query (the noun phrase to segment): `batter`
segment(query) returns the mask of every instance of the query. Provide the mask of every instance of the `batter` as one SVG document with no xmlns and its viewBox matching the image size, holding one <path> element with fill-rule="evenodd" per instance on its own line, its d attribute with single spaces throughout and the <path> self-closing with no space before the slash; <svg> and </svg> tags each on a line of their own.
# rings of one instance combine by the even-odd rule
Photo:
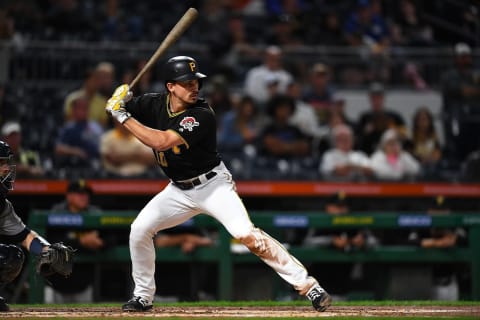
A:
<svg viewBox="0 0 480 320">
<path fill-rule="evenodd" d="M 151 309 L 154 295 L 156 290 L 154 277 L 155 267 L 155 250 L 152 238 L 158 231 L 178 225 L 200 213 L 206 213 L 219 221 L 234 238 L 238 240 L 273 269 L 302 295 L 308 296 L 316 310 L 325 311 L 331 303 L 331 298 L 313 277 L 309 276 L 303 265 L 278 242 L 266 233 L 253 225 L 243 204 L 236 191 L 232 175 L 223 163 L 217 151 L 216 142 L 217 127 L 214 113 L 205 100 L 199 98 L 199 90 L 206 75 L 199 72 L 197 64 L 193 58 L 185 56 L 176 56 L 166 61 L 164 74 L 166 93 L 146 94 L 133 98 L 127 84 L 117 88 L 107 104 L 106 109 L 116 121 L 120 122 L 142 142 L 153 149 L 157 162 L 170 179 L 170 183 L 159 193 L 147 203 L 131 225 L 129 244 L 132 262 L 132 275 L 135 285 L 133 297 L 121 308 L 125 311 L 145 311 Z"/>
</svg>

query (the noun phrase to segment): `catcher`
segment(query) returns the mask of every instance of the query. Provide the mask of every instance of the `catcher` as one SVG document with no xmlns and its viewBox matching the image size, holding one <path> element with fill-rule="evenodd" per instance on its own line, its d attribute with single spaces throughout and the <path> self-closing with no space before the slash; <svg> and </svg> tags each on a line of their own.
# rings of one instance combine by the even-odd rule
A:
<svg viewBox="0 0 480 320">
<path fill-rule="evenodd" d="M 4 285 L 11 282 L 18 276 L 22 269 L 25 258 L 24 252 L 21 247 L 37 257 L 36 264 L 36 271 L 43 276 L 47 276 L 57 273 L 68 277 L 72 271 L 74 250 L 60 243 L 51 244 L 40 236 L 34 231 L 29 229 L 16 214 L 12 205 L 6 198 L 8 191 L 13 189 L 13 185 L 15 180 L 15 166 L 12 159 L 13 155 L 9 145 L 3 141 L 0 141 L 0 288 Z M 9 307 L 4 298 L 0 296 L 0 312 L 8 311 Z"/>
</svg>

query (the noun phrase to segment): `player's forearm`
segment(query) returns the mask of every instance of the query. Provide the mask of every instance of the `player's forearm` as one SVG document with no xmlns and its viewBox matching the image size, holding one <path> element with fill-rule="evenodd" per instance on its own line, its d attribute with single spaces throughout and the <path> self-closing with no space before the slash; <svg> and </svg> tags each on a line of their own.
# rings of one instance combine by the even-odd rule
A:
<svg viewBox="0 0 480 320">
<path fill-rule="evenodd" d="M 168 135 L 166 131 L 159 130 L 147 127 L 143 125 L 134 118 L 132 117 L 127 120 L 123 125 L 143 143 L 148 146 L 154 149 L 159 151 L 163 151 L 169 149 L 173 146 L 169 140 Z"/>
</svg>

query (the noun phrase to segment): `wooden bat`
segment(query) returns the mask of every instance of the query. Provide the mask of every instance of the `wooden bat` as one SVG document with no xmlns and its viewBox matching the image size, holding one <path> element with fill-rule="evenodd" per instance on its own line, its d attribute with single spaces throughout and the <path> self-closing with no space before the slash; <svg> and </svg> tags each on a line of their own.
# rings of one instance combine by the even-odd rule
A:
<svg viewBox="0 0 480 320">
<path fill-rule="evenodd" d="M 167 35 L 160 45 L 148 61 L 132 81 L 129 85 L 130 88 L 134 87 L 139 80 L 152 66 L 164 53 L 169 47 L 173 45 L 192 23 L 196 19 L 198 15 L 198 11 L 194 8 L 190 7 Z"/>
</svg>

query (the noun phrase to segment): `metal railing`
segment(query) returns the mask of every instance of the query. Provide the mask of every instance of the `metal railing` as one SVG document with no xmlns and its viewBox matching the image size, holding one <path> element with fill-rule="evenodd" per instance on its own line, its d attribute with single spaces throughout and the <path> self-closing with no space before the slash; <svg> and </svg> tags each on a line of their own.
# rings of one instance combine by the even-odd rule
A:
<svg viewBox="0 0 480 320">
<path fill-rule="evenodd" d="M 48 86 L 64 86 L 81 80 L 86 69 L 100 61 L 110 61 L 118 68 L 117 77 L 120 77 L 122 71 L 143 59 L 148 59 L 160 44 L 151 42 L 67 42 L 34 41 L 22 43 L 0 42 L 0 82 L 21 82 L 25 85 Z M 346 69 L 355 69 L 366 73 L 373 69 L 386 68 L 390 75 L 388 79 L 382 79 L 394 86 L 407 86 L 410 82 L 403 72 L 408 62 L 416 65 L 420 73 L 430 86 L 437 86 L 441 73 L 453 63 L 453 52 L 451 47 L 391 47 L 381 54 L 373 54 L 368 47 L 304 46 L 284 47 L 284 63 L 298 76 L 304 76 L 310 65 L 316 62 L 323 62 L 332 67 L 334 79 L 340 87 L 350 85 L 341 75 Z M 230 65 L 204 45 L 181 41 L 166 52 L 165 57 L 178 54 L 188 54 L 196 57 L 205 72 L 215 72 L 224 67 L 234 70 L 241 68 L 233 82 L 241 83 L 245 71 L 250 67 L 261 63 L 261 55 L 247 56 L 237 52 L 234 65 Z M 480 59 L 480 50 L 473 50 L 474 61 Z M 257 46 L 258 52 L 261 52 L 262 46 Z"/>
</svg>

